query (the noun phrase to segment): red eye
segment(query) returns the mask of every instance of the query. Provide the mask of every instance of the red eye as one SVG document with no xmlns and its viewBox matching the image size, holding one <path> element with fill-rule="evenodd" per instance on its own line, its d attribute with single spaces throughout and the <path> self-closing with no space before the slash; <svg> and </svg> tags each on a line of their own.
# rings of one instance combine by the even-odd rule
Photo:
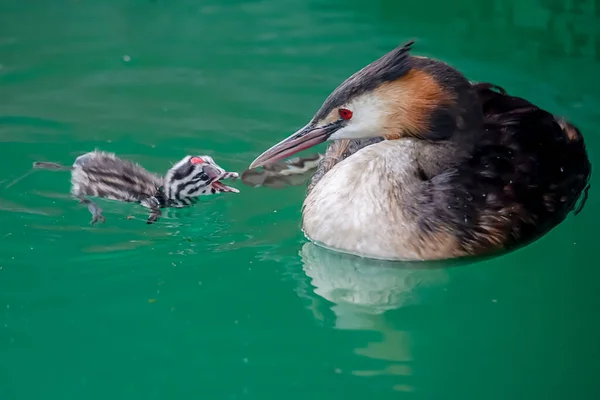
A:
<svg viewBox="0 0 600 400">
<path fill-rule="evenodd" d="M 339 114 L 342 119 L 347 120 L 351 119 L 353 114 L 352 111 L 348 110 L 349 109 L 340 108 L 339 110 Z"/>
<path fill-rule="evenodd" d="M 192 157 L 190 160 L 191 163 L 194 164 L 203 164 L 204 162 L 205 161 L 201 158 L 197 157 Z"/>
</svg>

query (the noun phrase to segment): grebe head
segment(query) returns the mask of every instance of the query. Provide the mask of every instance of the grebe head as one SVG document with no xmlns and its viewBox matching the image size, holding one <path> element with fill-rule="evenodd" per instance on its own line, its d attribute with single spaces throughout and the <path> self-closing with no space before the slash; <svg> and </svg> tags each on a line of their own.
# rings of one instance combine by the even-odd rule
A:
<svg viewBox="0 0 600 400">
<path fill-rule="evenodd" d="M 332 92 L 308 124 L 287 138 L 272 147 L 255 159 L 250 169 L 275 162 L 325 141 L 382 137 L 388 140 L 410 137 L 431 141 L 452 140 L 462 132 L 474 132 L 482 125 L 482 111 L 475 92 L 466 78 L 458 71 L 442 62 L 428 58 L 411 56 L 409 52 L 414 41 L 396 48 L 349 77 Z"/>
<path fill-rule="evenodd" d="M 171 199 L 178 199 L 196 197 L 202 195 L 209 195 L 221 192 L 232 192 L 239 193 L 238 189 L 223 184 L 219 180 L 233 178 L 237 178 L 238 174 L 234 172 L 227 172 L 217 164 L 214 161 L 210 156 L 194 156 L 188 155 L 172 167 L 167 173 L 165 177 L 164 187 L 165 195 Z"/>
</svg>

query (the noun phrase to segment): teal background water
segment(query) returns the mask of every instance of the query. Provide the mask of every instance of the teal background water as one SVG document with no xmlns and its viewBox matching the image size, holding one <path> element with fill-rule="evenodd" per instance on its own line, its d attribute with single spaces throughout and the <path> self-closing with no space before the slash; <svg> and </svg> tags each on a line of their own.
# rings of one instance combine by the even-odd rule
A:
<svg viewBox="0 0 600 400">
<path fill-rule="evenodd" d="M 307 122 L 331 90 L 347 76 L 406 39 L 416 38 L 415 53 L 438 57 L 461 69 L 470 79 L 491 81 L 574 121 L 585 133 L 592 163 L 599 161 L 600 91 L 600 1 L 525 0 L 452 1 L 332 0 L 285 1 L 182 0 L 68 1 L 1 0 L 0 5 L 0 399 L 313 399 L 566 399 L 598 399 L 600 276 L 597 237 L 599 201 L 595 176 L 586 208 L 536 243 L 509 255 L 454 268 L 393 268 L 321 250 L 307 243 L 300 230 L 300 210 L 305 188 L 267 189 L 235 184 L 242 193 L 204 198 L 194 209 L 168 212 L 158 225 L 146 226 L 144 208 L 104 201 L 106 224 L 90 227 L 88 210 L 68 198 L 69 174 L 30 170 L 35 159 L 70 164 L 75 157 L 96 147 L 130 158 L 159 173 L 187 154 L 209 154 L 225 168 L 241 172 L 262 151 Z"/>
</svg>

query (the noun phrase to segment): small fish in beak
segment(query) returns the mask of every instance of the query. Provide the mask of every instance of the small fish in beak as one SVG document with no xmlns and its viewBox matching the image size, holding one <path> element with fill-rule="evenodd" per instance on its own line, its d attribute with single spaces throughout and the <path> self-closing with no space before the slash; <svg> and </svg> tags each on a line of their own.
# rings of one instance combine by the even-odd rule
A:
<svg viewBox="0 0 600 400">
<path fill-rule="evenodd" d="M 261 169 L 248 169 L 242 173 L 241 179 L 244 184 L 253 187 L 257 187 L 282 188 L 288 186 L 298 186 L 304 184 L 312 175 L 319 165 L 324 156 L 317 153 L 304 157 L 298 157 L 265 165 Z"/>
</svg>

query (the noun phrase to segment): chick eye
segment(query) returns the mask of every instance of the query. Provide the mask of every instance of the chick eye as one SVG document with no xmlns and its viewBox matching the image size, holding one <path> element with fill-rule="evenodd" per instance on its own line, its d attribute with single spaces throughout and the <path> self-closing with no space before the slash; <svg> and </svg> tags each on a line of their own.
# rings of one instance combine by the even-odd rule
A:
<svg viewBox="0 0 600 400">
<path fill-rule="evenodd" d="M 339 114 L 342 119 L 347 120 L 351 119 L 353 114 L 351 110 L 340 108 L 339 110 Z"/>
</svg>

